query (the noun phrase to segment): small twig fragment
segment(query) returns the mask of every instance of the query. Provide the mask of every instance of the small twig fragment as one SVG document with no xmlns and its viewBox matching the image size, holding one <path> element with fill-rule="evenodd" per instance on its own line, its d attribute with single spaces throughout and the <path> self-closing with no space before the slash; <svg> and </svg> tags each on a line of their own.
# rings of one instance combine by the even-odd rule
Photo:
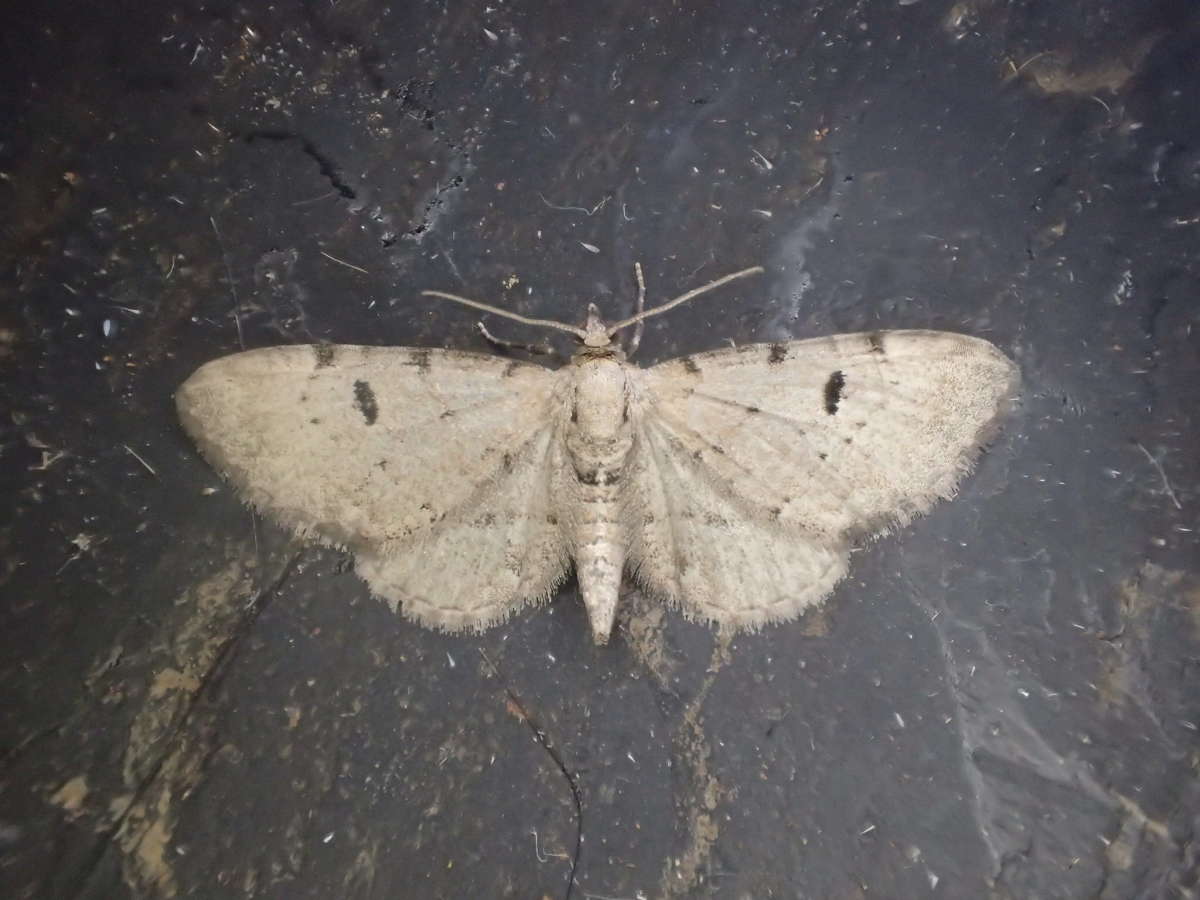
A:
<svg viewBox="0 0 1200 900">
<path fill-rule="evenodd" d="M 552 209 L 560 211 L 575 211 L 583 213 L 588 216 L 592 216 L 606 205 L 611 198 L 611 195 L 605 197 L 590 210 L 586 208 L 578 206 L 563 206 L 554 204 L 547 200 L 543 194 L 538 191 L 538 196 L 546 206 Z"/>
<path fill-rule="evenodd" d="M 561 857 L 570 860 L 570 866 L 564 900 L 569 900 L 572 894 L 582 846 L 583 832 L 583 810 L 582 795 L 576 778 L 566 766 L 562 758 L 546 734 L 530 716 L 519 699 L 507 683 L 496 666 L 482 648 L 477 648 L 487 667 L 501 684 L 509 702 L 519 711 L 520 715 L 532 732 L 535 739 L 547 753 L 560 771 L 570 791 L 575 809 L 576 819 L 576 837 L 573 855 Z"/>
<path fill-rule="evenodd" d="M 753 154 L 756 159 L 753 161 L 756 166 L 764 171 L 770 171 L 774 168 L 774 164 L 758 150 L 754 148 L 751 148 Z"/>
<path fill-rule="evenodd" d="M 322 255 L 334 262 L 364 274 L 369 274 L 368 270 L 343 260 L 332 255 L 323 250 L 319 251 Z"/>
<path fill-rule="evenodd" d="M 132 456 L 148 471 L 157 478 L 157 472 L 147 461 L 127 444 L 122 444 L 123 448 Z"/>
<path fill-rule="evenodd" d="M 1150 453 L 1140 442 L 1136 442 L 1136 446 L 1141 450 L 1157 471 L 1163 484 L 1165 492 L 1176 508 L 1181 510 L 1182 506 L 1168 479 L 1164 469 L 1159 460 Z"/>
</svg>

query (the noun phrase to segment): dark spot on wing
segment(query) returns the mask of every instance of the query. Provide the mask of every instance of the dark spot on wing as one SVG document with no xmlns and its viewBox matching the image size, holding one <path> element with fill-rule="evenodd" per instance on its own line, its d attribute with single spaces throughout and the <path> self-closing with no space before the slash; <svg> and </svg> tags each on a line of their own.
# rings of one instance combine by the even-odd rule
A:
<svg viewBox="0 0 1200 900">
<path fill-rule="evenodd" d="M 689 374 L 696 375 L 700 373 L 701 369 L 692 357 L 688 356 L 684 356 L 680 360 L 685 370 Z"/>
<path fill-rule="evenodd" d="M 887 352 L 884 347 L 884 341 L 882 333 L 878 332 L 869 332 L 867 335 L 867 340 L 869 344 L 870 352 L 883 354 Z"/>
<path fill-rule="evenodd" d="M 774 343 L 769 346 L 768 364 L 777 364 L 782 362 L 787 359 L 787 345 L 782 343 Z"/>
<path fill-rule="evenodd" d="M 321 368 L 331 366 L 335 361 L 336 351 L 333 345 L 325 344 L 317 344 L 312 346 L 316 362 L 316 368 Z"/>
<path fill-rule="evenodd" d="M 836 414 L 846 380 L 844 373 L 840 371 L 834 371 L 830 375 L 824 387 L 824 408 L 826 413 L 831 415 Z"/>
<path fill-rule="evenodd" d="M 594 486 L 600 484 L 600 474 L 598 469 L 585 472 L 577 472 L 577 478 L 580 483 L 585 485 Z"/>
<path fill-rule="evenodd" d="M 503 371 L 502 376 L 507 378 L 512 376 L 520 367 L 520 363 L 514 361 L 510 361 Z"/>
<path fill-rule="evenodd" d="M 621 475 L 620 471 L 610 471 L 612 472 L 607 472 L 602 476 L 601 483 L 604 485 L 612 485 L 618 483 L 621 479 Z"/>
<path fill-rule="evenodd" d="M 372 425 L 376 422 L 378 415 L 378 404 L 372 388 L 366 380 L 355 380 L 354 385 L 354 407 L 359 410 L 368 426 Z"/>
<path fill-rule="evenodd" d="M 412 351 L 412 361 L 410 364 L 415 366 L 422 375 L 428 373 L 431 367 L 431 352 L 427 349 L 418 349 Z"/>
</svg>

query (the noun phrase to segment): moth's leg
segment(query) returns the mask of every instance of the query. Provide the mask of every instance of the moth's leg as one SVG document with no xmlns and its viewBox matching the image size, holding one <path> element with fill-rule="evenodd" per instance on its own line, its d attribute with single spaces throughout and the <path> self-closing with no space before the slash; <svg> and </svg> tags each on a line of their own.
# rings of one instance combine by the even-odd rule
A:
<svg viewBox="0 0 1200 900">
<path fill-rule="evenodd" d="M 478 322 L 477 327 L 483 338 L 496 347 L 505 351 L 520 351 L 535 356 L 552 357 L 558 361 L 565 362 L 564 357 L 547 343 L 535 345 L 501 339 L 493 335 L 482 322 Z"/>
<path fill-rule="evenodd" d="M 640 262 L 636 262 L 635 267 L 635 272 L 638 285 L 638 297 L 636 315 L 640 315 L 644 311 L 645 305 L 645 284 Z M 644 332 L 645 320 L 641 319 L 637 323 L 633 334 L 625 351 L 627 356 L 632 356 L 638 348 Z"/>
</svg>

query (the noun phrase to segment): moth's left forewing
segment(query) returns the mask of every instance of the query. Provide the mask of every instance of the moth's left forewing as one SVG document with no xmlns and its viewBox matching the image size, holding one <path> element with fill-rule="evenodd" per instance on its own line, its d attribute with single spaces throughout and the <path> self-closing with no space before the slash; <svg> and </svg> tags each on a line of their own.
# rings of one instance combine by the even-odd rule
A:
<svg viewBox="0 0 1200 900">
<path fill-rule="evenodd" d="M 987 341 L 958 334 L 927 331 L 894 331 L 843 335 L 714 351 L 670 361 L 646 371 L 645 385 L 662 428 L 689 445 L 719 481 L 735 486 L 748 505 L 782 522 L 819 534 L 877 531 L 928 509 L 937 499 L 950 496 L 1000 416 L 1016 394 L 1020 380 L 1015 365 Z"/>
<path fill-rule="evenodd" d="M 635 469 L 643 481 L 659 480 L 666 487 L 639 486 L 639 496 L 657 497 L 676 525 L 665 530 L 644 501 L 638 509 L 656 521 L 648 535 L 635 537 L 633 557 L 659 592 L 673 596 L 698 615 L 747 627 L 792 616 L 826 595 L 843 571 L 849 541 L 861 535 L 875 535 L 928 510 L 938 499 L 950 497 L 1016 394 L 1020 380 L 1015 365 L 987 341 L 951 333 L 895 330 L 719 350 L 669 361 L 639 373 L 641 455 Z M 693 574 L 703 562 L 694 546 L 703 544 L 742 574 L 733 581 L 712 572 L 724 592 L 714 592 Z M 786 583 L 801 580 L 810 572 L 813 584 Z"/>
</svg>

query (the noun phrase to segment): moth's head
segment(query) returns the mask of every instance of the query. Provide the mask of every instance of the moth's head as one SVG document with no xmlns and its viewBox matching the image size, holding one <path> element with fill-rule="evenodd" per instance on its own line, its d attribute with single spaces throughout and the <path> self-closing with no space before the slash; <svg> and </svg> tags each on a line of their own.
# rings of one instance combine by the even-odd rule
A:
<svg viewBox="0 0 1200 900">
<path fill-rule="evenodd" d="M 610 346 L 612 339 L 612 332 L 602 319 L 598 308 L 595 303 L 588 303 L 587 316 L 580 339 L 584 347 L 588 348 L 601 349 Z"/>
</svg>

